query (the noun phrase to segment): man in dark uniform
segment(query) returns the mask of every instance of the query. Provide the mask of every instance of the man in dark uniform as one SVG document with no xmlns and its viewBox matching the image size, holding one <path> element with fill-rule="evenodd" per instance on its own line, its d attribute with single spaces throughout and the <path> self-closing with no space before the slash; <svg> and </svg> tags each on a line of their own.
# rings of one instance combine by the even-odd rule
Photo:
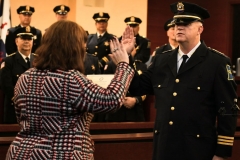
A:
<svg viewBox="0 0 240 160">
<path fill-rule="evenodd" d="M 114 113 L 107 114 L 102 121 L 100 118 L 104 116 L 100 116 L 95 120 L 98 121 L 117 122 L 141 122 L 145 121 L 143 105 L 143 101 L 145 100 L 146 96 L 147 95 L 137 96 L 132 96 L 130 92 L 127 92 L 127 94 L 123 103 L 123 105 L 119 110 Z M 114 61 L 109 61 L 111 62 L 108 62 L 104 69 L 104 74 L 114 74 L 116 69 L 116 65 L 112 62 Z M 134 67 L 138 74 L 141 75 L 145 70 L 146 72 L 147 68 L 145 64 L 141 62 L 137 61 L 134 63 Z"/>
<path fill-rule="evenodd" d="M 174 49 L 178 46 L 178 42 L 176 41 L 175 34 L 175 24 L 173 22 L 173 18 L 172 18 L 168 20 L 167 20 L 164 25 L 164 29 L 166 32 L 168 39 L 168 43 L 163 45 L 160 47 L 158 46 L 152 54 L 149 59 L 147 63 L 146 63 L 148 67 L 151 64 L 155 55 L 156 54 L 157 54 L 170 50 Z"/>
<path fill-rule="evenodd" d="M 70 11 L 70 7 L 69 7 L 65 5 L 57 5 L 59 6 L 55 6 L 53 10 L 54 12 L 55 14 L 56 12 L 56 17 L 57 21 L 62 20 L 66 20 L 68 16 L 68 12 Z"/>
<path fill-rule="evenodd" d="M 19 14 L 20 23 L 19 25 L 8 29 L 8 33 L 6 37 L 6 41 L 5 45 L 6 51 L 8 55 L 17 51 L 17 47 L 15 41 L 15 37 L 13 33 L 19 28 L 24 27 L 30 26 L 31 30 L 36 30 L 33 39 L 32 53 L 34 53 L 36 49 L 37 49 L 40 44 L 42 36 L 42 34 L 40 30 L 30 25 L 31 21 L 32 15 L 35 11 L 34 7 L 28 6 L 28 5 L 26 6 L 21 6 L 17 9 L 17 13 Z"/>
<path fill-rule="evenodd" d="M 97 31 L 97 33 L 95 34 L 91 34 L 88 36 L 87 47 L 87 52 L 93 55 L 98 57 L 100 64 L 101 70 L 103 73 L 103 69 L 105 65 L 110 59 L 111 58 L 107 55 L 110 53 L 110 41 L 113 37 L 113 35 L 108 33 L 107 31 L 108 21 L 110 17 L 108 13 L 100 12 L 99 13 L 95 13 L 93 16 L 93 20 L 94 19 L 96 23 L 95 23 Z"/>
<path fill-rule="evenodd" d="M 132 16 L 130 17 L 125 18 L 124 22 L 128 25 L 133 28 L 134 34 L 136 39 L 135 42 L 135 47 L 132 53 L 131 54 L 134 58 L 134 60 L 141 61 L 139 62 L 145 63 L 149 60 L 150 56 L 150 51 L 151 43 L 148 39 L 143 37 L 139 35 L 139 31 L 140 27 L 139 26 L 142 22 L 142 20 L 141 19 L 137 17 Z M 121 38 L 120 39 L 121 41 Z"/>
<path fill-rule="evenodd" d="M 14 95 L 14 88 L 19 76 L 31 67 L 31 62 L 32 62 L 34 58 L 34 54 L 30 52 L 33 44 L 33 40 L 36 30 L 31 28 L 32 27 L 28 26 L 26 27 L 21 27 L 19 28 L 13 33 L 18 50 L 14 53 L 13 53 L 4 59 L 3 60 L 1 64 L 1 78 L 0 76 L 2 90 L 5 96 L 4 101 L 4 123 L 10 124 L 17 123 L 14 106 L 12 100 L 12 99 Z"/>
<path fill-rule="evenodd" d="M 234 139 L 234 134 L 236 127 L 238 106 L 237 105 L 236 85 L 230 68 L 231 64 L 230 59 L 223 54 L 206 46 L 204 42 L 200 40 L 200 36 L 203 31 L 203 20 L 209 18 L 210 16 L 207 10 L 195 4 L 184 2 L 171 4 L 171 9 L 174 14 L 174 19 L 176 34 L 176 39 L 180 46 L 175 49 L 164 53 L 157 54 L 152 64 L 149 66 L 147 71 L 140 75 L 135 74 L 129 89 L 133 95 L 154 94 L 155 96 L 156 117 L 154 129 L 154 143 L 153 160 L 223 160 L 231 156 Z M 125 38 L 130 36 L 125 35 L 122 41 L 126 44 L 129 39 Z M 133 45 L 127 48 L 127 50 L 134 47 Z"/>
</svg>

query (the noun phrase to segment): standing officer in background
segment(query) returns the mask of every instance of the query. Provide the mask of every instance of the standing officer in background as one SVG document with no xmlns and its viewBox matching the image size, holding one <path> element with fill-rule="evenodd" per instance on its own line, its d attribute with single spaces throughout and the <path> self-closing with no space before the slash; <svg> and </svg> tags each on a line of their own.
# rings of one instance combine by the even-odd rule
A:
<svg viewBox="0 0 240 160">
<path fill-rule="evenodd" d="M 154 141 L 153 160 L 226 160 L 227 157 L 231 157 L 234 140 L 234 134 L 236 129 L 238 108 L 237 103 L 236 84 L 230 68 L 231 64 L 230 59 L 225 55 L 217 51 L 206 46 L 205 42 L 200 40 L 200 36 L 203 31 L 203 20 L 210 17 L 209 12 L 205 9 L 195 4 L 185 2 L 171 3 L 171 10 L 174 14 L 174 19 L 176 34 L 176 40 L 180 46 L 175 49 L 164 53 L 157 54 L 152 64 L 149 66 L 147 71 L 140 75 L 135 74 L 129 90 L 133 95 L 154 94 L 155 98 L 156 117 L 154 129 Z M 122 39 L 127 45 L 126 40 L 131 42 L 131 37 L 126 34 Z M 125 46 L 129 54 L 135 46 L 129 44 L 129 47 Z"/>
<path fill-rule="evenodd" d="M 124 100 L 123 103 L 122 107 L 117 111 L 113 113 L 108 113 L 105 118 L 104 121 L 111 122 L 141 122 L 145 121 L 144 113 L 143 102 L 146 98 L 146 95 L 138 96 L 132 96 L 130 92 L 128 91 Z M 136 61 L 134 64 L 134 68 L 137 72 L 137 74 L 141 75 L 143 72 L 147 70 L 147 68 L 145 64 L 139 61 Z M 114 74 L 116 69 L 116 65 L 112 62 L 114 61 L 109 61 L 111 62 L 108 62 L 104 69 L 104 74 Z M 98 116 L 99 119 L 96 119 L 96 121 L 102 121 L 101 118 L 102 117 L 100 113 Z"/>
<path fill-rule="evenodd" d="M 85 71 L 84 73 L 85 75 L 94 74 L 101 74 L 101 70 L 100 70 L 98 57 L 94 56 L 93 55 L 86 52 L 86 56 L 84 60 L 84 67 Z M 88 31 L 85 31 L 88 37 L 89 34 Z"/>
<path fill-rule="evenodd" d="M 164 44 L 164 45 L 160 47 L 156 47 L 155 51 L 153 53 L 150 57 L 147 63 L 146 63 L 148 67 L 150 65 L 153 60 L 153 56 L 154 58 L 155 54 L 157 54 L 170 50 L 174 49 L 178 46 L 178 42 L 176 41 L 175 32 L 175 23 L 174 25 L 173 20 L 172 18 L 168 20 L 167 20 L 164 25 L 164 30 L 166 31 L 168 39 L 168 44 Z"/>
<path fill-rule="evenodd" d="M 169 19 L 169 21 L 168 19 L 164 25 L 164 30 L 166 31 L 168 39 L 168 44 L 166 44 L 160 47 L 156 50 L 156 54 L 158 53 L 162 53 L 162 52 L 174 49 L 177 47 L 178 47 L 178 42 L 176 41 L 175 32 L 175 25 L 173 21 L 173 19 Z"/>
<path fill-rule="evenodd" d="M 31 21 L 32 15 L 35 11 L 34 7 L 32 7 L 27 5 L 25 6 L 21 6 L 17 9 L 17 13 L 19 14 L 20 23 L 19 25 L 8 29 L 8 33 L 6 37 L 6 41 L 5 45 L 6 51 L 8 55 L 17 51 L 17 47 L 15 41 L 15 37 L 13 33 L 19 28 L 24 27 L 30 26 L 32 30 L 36 30 L 34 32 L 33 41 L 33 45 L 31 49 L 33 54 L 35 51 L 39 46 L 41 41 L 42 35 L 41 31 L 40 30 L 36 28 L 31 26 L 30 25 Z"/>
<path fill-rule="evenodd" d="M 132 53 L 131 54 L 134 58 L 135 61 L 139 61 L 143 63 L 145 63 L 149 60 L 150 56 L 150 50 L 151 42 L 147 39 L 139 35 L 139 31 L 140 27 L 139 26 L 142 22 L 142 20 L 141 19 L 137 17 L 131 16 L 132 17 L 127 17 L 124 21 L 126 24 L 133 28 L 134 34 L 135 38 L 136 36 L 135 44 L 136 42 L 135 47 Z M 121 41 L 121 36 L 120 39 Z"/>
<path fill-rule="evenodd" d="M 53 10 L 56 14 L 56 17 L 57 21 L 62 20 L 67 20 L 68 14 L 69 10 L 70 12 L 70 7 L 69 7 L 65 5 L 57 5 L 59 6 L 55 6 Z"/>
<path fill-rule="evenodd" d="M 32 62 L 34 58 L 34 54 L 31 54 L 31 49 L 33 45 L 33 40 L 36 30 L 29 26 L 25 27 L 21 27 L 15 30 L 15 32 L 13 33 L 17 47 L 17 51 L 14 53 L 5 58 L 1 64 L 1 78 L 0 76 L 1 86 L 2 90 L 5 96 L 4 103 L 4 123 L 10 124 L 17 123 L 14 106 L 12 99 L 14 94 L 14 88 L 19 76 L 31 67 L 31 62 Z"/>
<path fill-rule="evenodd" d="M 98 57 L 100 64 L 101 71 L 103 72 L 103 69 L 105 65 L 110 59 L 111 58 L 107 55 L 110 53 L 110 41 L 113 37 L 113 35 L 108 33 L 107 31 L 108 21 L 110 17 L 108 13 L 100 12 L 99 13 L 95 13 L 93 16 L 93 20 L 94 19 L 96 23 L 95 24 L 97 31 L 97 33 L 95 34 L 91 34 L 88 36 L 87 47 L 87 52 L 93 55 Z"/>
</svg>

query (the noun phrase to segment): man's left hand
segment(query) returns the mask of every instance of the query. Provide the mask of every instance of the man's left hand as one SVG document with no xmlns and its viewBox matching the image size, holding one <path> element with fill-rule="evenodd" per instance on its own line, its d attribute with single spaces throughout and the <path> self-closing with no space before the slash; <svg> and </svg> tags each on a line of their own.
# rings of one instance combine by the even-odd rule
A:
<svg viewBox="0 0 240 160">
<path fill-rule="evenodd" d="M 124 106 L 129 109 L 133 108 L 136 102 L 136 99 L 133 97 L 125 97 L 125 99 L 123 103 Z"/>
</svg>

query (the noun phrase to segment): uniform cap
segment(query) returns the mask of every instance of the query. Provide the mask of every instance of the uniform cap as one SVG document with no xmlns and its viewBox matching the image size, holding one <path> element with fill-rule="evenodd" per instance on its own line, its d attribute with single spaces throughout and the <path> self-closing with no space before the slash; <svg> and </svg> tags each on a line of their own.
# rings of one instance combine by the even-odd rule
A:
<svg viewBox="0 0 240 160">
<path fill-rule="evenodd" d="M 26 27 L 21 27 L 17 29 L 16 30 L 14 33 L 15 37 L 27 37 L 31 38 L 35 37 L 36 33 L 36 29 L 33 27 L 28 26 Z"/>
<path fill-rule="evenodd" d="M 98 12 L 100 13 L 95 13 L 92 18 L 97 22 L 103 21 L 106 22 L 108 21 L 110 17 L 108 13 L 102 12 Z"/>
<path fill-rule="evenodd" d="M 18 15 L 19 14 L 32 15 L 32 13 L 36 12 L 35 11 L 34 7 L 32 7 L 28 5 L 24 6 L 20 6 L 17 10 Z"/>
<path fill-rule="evenodd" d="M 210 16 L 209 12 L 204 8 L 198 5 L 192 3 L 184 2 L 178 2 L 170 5 L 171 10 L 174 14 L 174 16 L 173 18 L 175 22 L 175 24 L 187 24 L 191 23 L 195 21 L 198 21 L 203 22 L 203 20 L 209 18 Z"/>
<path fill-rule="evenodd" d="M 130 17 L 125 18 L 124 22 L 128 24 L 141 24 L 142 22 L 142 20 L 141 19 L 137 17 L 132 16 Z"/>
<path fill-rule="evenodd" d="M 56 14 L 65 15 L 70 11 L 70 8 L 68 6 L 64 5 L 57 5 L 59 6 L 55 6 L 53 10 Z"/>
<path fill-rule="evenodd" d="M 164 30 L 167 31 L 168 31 L 168 29 L 175 26 L 174 19 L 172 18 L 168 20 L 167 20 L 164 25 Z"/>
</svg>

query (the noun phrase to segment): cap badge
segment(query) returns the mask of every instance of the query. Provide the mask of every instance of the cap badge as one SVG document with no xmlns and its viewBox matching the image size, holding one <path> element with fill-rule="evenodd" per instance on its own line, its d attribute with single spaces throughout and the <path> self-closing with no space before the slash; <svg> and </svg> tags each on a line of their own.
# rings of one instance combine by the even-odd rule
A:
<svg viewBox="0 0 240 160">
<path fill-rule="evenodd" d="M 99 16 L 102 17 L 103 17 L 103 12 L 99 12 Z"/>
<path fill-rule="evenodd" d="M 26 32 L 30 32 L 31 30 L 30 26 L 27 26 L 26 28 Z"/>
<path fill-rule="evenodd" d="M 26 6 L 26 11 L 29 11 L 30 10 L 30 6 Z"/>
<path fill-rule="evenodd" d="M 131 17 L 130 20 L 131 22 L 135 22 L 135 17 Z"/>
<path fill-rule="evenodd" d="M 177 6 L 177 10 L 181 12 L 182 11 L 184 11 L 184 6 L 182 2 L 178 2 Z"/>
<path fill-rule="evenodd" d="M 65 10 L 65 6 L 63 5 L 61 5 L 60 10 L 63 11 Z"/>
</svg>

